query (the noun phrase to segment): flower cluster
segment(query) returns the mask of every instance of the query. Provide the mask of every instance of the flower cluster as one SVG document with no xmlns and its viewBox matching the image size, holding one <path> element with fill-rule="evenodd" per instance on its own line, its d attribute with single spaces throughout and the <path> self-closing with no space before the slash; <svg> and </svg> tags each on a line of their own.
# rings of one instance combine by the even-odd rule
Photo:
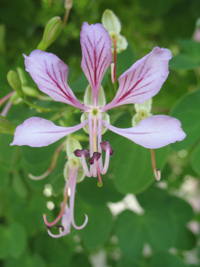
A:
<svg viewBox="0 0 200 267">
<path fill-rule="evenodd" d="M 68 73 L 68 66 L 56 56 L 56 55 L 38 50 L 33 51 L 29 56 L 24 55 L 26 69 L 41 91 L 50 96 L 53 100 L 65 103 L 75 107 L 83 111 L 82 122 L 76 126 L 70 127 L 64 127 L 58 126 L 46 119 L 35 117 L 29 118 L 16 128 L 14 139 L 11 145 L 27 145 L 33 147 L 38 147 L 47 146 L 68 135 L 86 126 L 89 133 L 89 150 L 85 149 L 78 149 L 74 152 L 76 156 L 81 158 L 81 162 L 86 176 L 99 177 L 99 184 L 102 184 L 101 174 L 106 174 L 109 164 L 110 156 L 112 156 L 113 151 L 108 141 L 102 141 L 102 134 L 105 128 L 134 142 L 148 149 L 156 149 L 184 139 L 186 135 L 181 128 L 181 124 L 177 119 L 164 115 L 151 116 L 144 119 L 135 126 L 127 129 L 123 129 L 112 126 L 109 122 L 109 117 L 107 113 L 109 110 L 125 104 L 140 104 L 151 98 L 159 92 L 168 75 L 168 63 L 172 56 L 170 50 L 162 48 L 156 47 L 147 55 L 136 62 L 118 78 L 119 86 L 118 90 L 113 100 L 107 104 L 101 99 L 100 95 L 104 94 L 102 90 L 101 84 L 104 74 L 112 62 L 111 39 L 106 29 L 101 24 L 89 25 L 84 21 L 80 34 L 81 38 L 82 58 L 81 67 L 89 83 L 88 90 L 92 91 L 92 100 L 83 104 L 78 100 L 67 83 Z M 69 175 L 69 180 L 72 179 L 72 189 L 74 189 L 75 178 L 77 171 L 77 167 L 72 169 Z M 105 153 L 105 161 L 103 164 L 102 155 L 102 149 Z M 68 205 L 62 208 L 68 215 Z M 62 211 L 64 221 L 69 217 Z M 65 235 L 69 232 L 68 226 L 66 227 Z M 89 165 L 85 159 L 89 157 Z M 45 217 L 45 223 L 50 226 L 47 222 Z M 67 225 L 65 221 L 62 225 Z"/>
</svg>

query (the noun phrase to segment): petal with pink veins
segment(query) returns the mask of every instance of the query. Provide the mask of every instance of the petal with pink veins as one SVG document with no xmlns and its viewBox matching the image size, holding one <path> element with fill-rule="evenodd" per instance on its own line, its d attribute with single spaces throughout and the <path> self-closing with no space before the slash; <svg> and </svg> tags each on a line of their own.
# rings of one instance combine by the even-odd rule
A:
<svg viewBox="0 0 200 267">
<path fill-rule="evenodd" d="M 12 143 L 9 145 L 26 145 L 32 147 L 40 147 L 47 146 L 57 141 L 63 137 L 76 131 L 84 127 L 88 122 L 88 120 L 87 120 L 82 123 L 72 127 L 65 127 L 57 126 L 52 122 L 48 120 L 42 118 L 36 117 L 31 117 L 23 122 L 23 123 L 16 128 L 14 135 L 14 139 Z"/>
<path fill-rule="evenodd" d="M 104 121 L 103 120 L 103 125 L 112 131 L 131 140 L 132 141 L 146 148 L 153 149 L 160 148 L 177 141 L 181 141 L 187 136 L 182 129 L 180 121 L 176 119 L 169 116 L 161 115 L 155 115 L 157 116 L 152 116 L 143 120 L 139 122 L 137 126 L 131 128 L 123 129 L 115 127 L 111 125 Z"/>
<path fill-rule="evenodd" d="M 112 61 L 111 44 L 111 40 L 109 35 L 106 29 L 100 24 L 90 25 L 85 21 L 82 26 L 81 32 L 80 37 L 81 35 L 80 43 L 81 41 L 82 54 L 82 58 L 81 67 L 87 78 L 91 86 L 93 94 L 93 104 L 97 103 L 99 89 L 104 75 L 107 69 Z"/>
<path fill-rule="evenodd" d="M 25 61 L 26 71 L 28 71 L 34 81 L 37 85 L 40 90 L 51 97 L 55 101 L 66 103 L 81 109 L 85 110 L 85 106 L 79 102 L 70 88 L 67 83 L 68 74 L 69 70 L 67 65 L 55 55 L 51 53 L 46 52 L 39 50 L 35 50 L 28 56 L 24 55 Z"/>
<path fill-rule="evenodd" d="M 160 90 L 163 84 L 167 78 L 169 73 L 168 66 L 169 61 L 172 57 L 171 50 L 162 48 L 155 47 L 150 53 L 132 65 L 132 67 L 130 68 L 120 76 L 118 80 L 119 82 L 119 88 L 115 97 L 112 101 L 103 108 L 104 111 L 125 104 L 142 103 L 157 94 Z"/>
</svg>

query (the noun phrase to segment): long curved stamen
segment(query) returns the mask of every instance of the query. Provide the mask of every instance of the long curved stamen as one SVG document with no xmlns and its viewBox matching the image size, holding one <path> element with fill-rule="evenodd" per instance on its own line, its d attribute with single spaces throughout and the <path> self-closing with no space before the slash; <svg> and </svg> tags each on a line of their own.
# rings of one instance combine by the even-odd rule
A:
<svg viewBox="0 0 200 267">
<path fill-rule="evenodd" d="M 71 180 L 73 180 L 74 176 L 74 172 L 78 169 L 72 169 L 69 175 L 69 178 L 65 189 L 64 198 L 62 204 L 62 206 L 60 212 L 58 216 L 53 222 L 49 223 L 46 218 L 47 217 L 46 214 L 43 214 L 43 218 L 45 223 L 47 226 L 47 227 L 51 227 L 55 225 L 62 217 L 63 213 L 64 213 L 66 204 L 68 199 L 68 190 L 70 186 Z"/>
<path fill-rule="evenodd" d="M 82 166 L 86 176 L 91 177 L 92 175 L 92 169 L 91 166 L 89 171 L 85 158 L 84 154 L 83 156 L 82 154 L 81 159 Z"/>
<path fill-rule="evenodd" d="M 8 101 L 6 105 L 1 113 L 2 118 L 3 117 L 7 117 L 6 116 L 12 104 L 12 102 Z"/>
<path fill-rule="evenodd" d="M 61 151 L 64 145 L 64 143 L 62 143 L 56 150 L 54 153 L 51 163 L 48 169 L 43 174 L 39 176 L 35 176 L 31 174 L 28 174 L 29 178 L 33 180 L 41 180 L 45 178 L 52 172 L 56 165 L 60 151 Z"/>
<path fill-rule="evenodd" d="M 151 156 L 152 166 L 155 178 L 157 181 L 160 181 L 161 177 L 161 170 L 157 169 L 156 170 L 155 155 L 154 149 L 151 149 Z"/>
<path fill-rule="evenodd" d="M 70 216 L 71 222 L 74 228 L 79 230 L 83 228 L 84 228 L 88 221 L 88 217 L 85 213 L 85 219 L 84 223 L 80 226 L 78 226 L 75 224 L 74 217 L 74 205 L 75 193 L 76 187 L 77 175 L 78 169 L 77 167 L 76 172 L 74 175 L 74 178 L 71 183 L 70 190 L 71 188 L 70 204 Z"/>
</svg>

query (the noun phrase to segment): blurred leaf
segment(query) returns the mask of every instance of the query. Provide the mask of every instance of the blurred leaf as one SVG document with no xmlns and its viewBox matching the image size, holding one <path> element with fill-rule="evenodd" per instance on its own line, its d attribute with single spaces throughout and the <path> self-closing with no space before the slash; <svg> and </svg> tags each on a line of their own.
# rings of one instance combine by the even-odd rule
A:
<svg viewBox="0 0 200 267">
<path fill-rule="evenodd" d="M 7 228 L 1 225 L 0 226 L 0 236 L 1 240 L 0 245 L 0 259 L 4 259 L 8 257 L 9 253 L 9 246 L 10 246 L 8 237 L 9 233 Z"/>
<path fill-rule="evenodd" d="M 200 66 L 200 43 L 192 40 L 180 40 L 179 43 L 181 47 L 182 53 L 172 58 L 172 60 L 170 60 L 170 68 L 178 70 L 185 70 L 194 69 Z"/>
<path fill-rule="evenodd" d="M 174 4 L 174 0 L 164 1 L 166 0 L 152 0 L 150 1 L 146 0 L 142 0 L 138 3 L 149 12 L 154 15 L 162 16 L 169 11 L 169 10 Z"/>
<path fill-rule="evenodd" d="M 144 244 L 146 240 L 146 235 L 144 229 L 142 216 L 137 215 L 131 211 L 124 211 L 118 216 L 116 228 L 116 232 L 119 242 L 119 246 L 124 254 L 128 259 L 135 259 L 141 256 Z"/>
<path fill-rule="evenodd" d="M 195 170 L 197 174 L 200 174 L 200 166 L 199 162 L 200 158 L 200 144 L 198 144 L 194 149 L 192 152 L 191 159 L 191 165 L 194 170 L 194 172 Z"/>
<path fill-rule="evenodd" d="M 27 240 L 26 233 L 24 229 L 21 224 L 15 223 L 13 222 L 10 227 L 10 251 L 12 256 L 16 258 L 18 258 L 21 256 L 25 249 L 27 244 Z"/>
<path fill-rule="evenodd" d="M 84 245 L 89 249 L 95 249 L 104 244 L 108 239 L 111 231 L 112 225 L 112 215 L 108 207 L 104 205 L 104 206 L 93 207 L 89 206 L 83 205 L 83 209 L 84 213 L 78 215 L 79 217 L 79 222 L 81 218 L 83 221 L 83 215 L 86 214 L 88 215 L 88 223 L 85 228 L 81 231 L 81 233 L 83 240 Z"/>
<path fill-rule="evenodd" d="M 77 190 L 83 199 L 91 205 L 101 205 L 106 203 L 107 202 L 116 202 L 121 200 L 124 196 L 124 195 L 118 192 L 115 188 L 113 184 L 113 179 L 109 179 L 111 178 L 105 176 L 105 179 L 103 176 L 103 187 L 99 188 L 97 185 L 97 177 L 96 179 L 92 178 L 88 178 L 86 177 L 84 181 L 78 184 L 77 185 Z M 87 193 L 90 192 L 89 194 Z"/>
<path fill-rule="evenodd" d="M 187 55 L 183 54 L 179 54 L 171 59 L 170 62 L 169 66 L 171 69 L 178 70 L 187 70 L 194 69 L 200 66 L 200 60 L 196 60 Z"/>
<path fill-rule="evenodd" d="M 183 96 L 174 108 L 171 113 L 172 116 L 180 120 L 182 124 L 183 129 L 187 135 L 185 139 L 181 142 L 175 142 L 177 143 L 171 145 L 173 149 L 177 151 L 183 149 L 185 149 L 191 146 L 199 139 L 200 125 L 200 111 L 199 107 L 200 99 L 200 90 L 196 90 L 198 91 Z"/>
<path fill-rule="evenodd" d="M 153 255 L 152 261 L 150 266 L 152 267 L 156 267 L 160 266 L 165 267 L 185 267 L 188 265 L 185 265 L 183 261 L 175 255 L 170 254 L 167 252 L 160 252 Z"/>
<path fill-rule="evenodd" d="M 69 266 L 70 261 L 72 253 L 74 252 L 74 244 L 70 238 L 71 237 L 67 236 L 68 242 L 65 242 L 64 238 L 60 239 L 55 239 L 51 238 L 45 231 L 45 233 L 41 233 L 36 239 L 33 245 L 34 245 L 34 250 L 40 252 L 40 254 L 43 258 L 44 259 L 47 266 L 56 266 L 58 267 Z"/>
</svg>

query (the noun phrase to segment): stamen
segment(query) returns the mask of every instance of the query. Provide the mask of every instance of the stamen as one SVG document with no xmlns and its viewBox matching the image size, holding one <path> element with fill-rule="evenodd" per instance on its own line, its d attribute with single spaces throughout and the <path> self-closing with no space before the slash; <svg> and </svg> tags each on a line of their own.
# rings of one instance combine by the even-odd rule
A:
<svg viewBox="0 0 200 267">
<path fill-rule="evenodd" d="M 114 85 L 115 79 L 115 73 L 114 75 L 115 68 L 115 64 L 113 61 L 111 64 L 111 80 Z"/>
<path fill-rule="evenodd" d="M 1 100 L 0 98 L 0 106 L 7 100 L 11 97 L 13 97 L 11 96 L 15 93 L 13 92 L 10 93 L 2 98 Z"/>
<path fill-rule="evenodd" d="M 45 223 L 47 227 L 51 227 L 55 225 L 62 217 L 62 216 L 65 211 L 65 207 L 67 203 L 68 197 L 68 191 L 71 181 L 74 176 L 74 172 L 78 170 L 74 169 L 72 169 L 71 173 L 69 174 L 69 178 L 67 184 L 67 186 L 66 186 L 63 200 L 61 209 L 59 214 L 55 220 L 53 222 L 49 223 L 46 218 L 47 217 L 46 214 L 43 214 L 43 218 Z"/>
<path fill-rule="evenodd" d="M 65 8 L 66 10 L 63 22 L 63 28 L 65 26 L 68 20 L 69 14 L 72 7 L 72 0 L 65 0 Z"/>
<path fill-rule="evenodd" d="M 74 155 L 78 157 L 82 157 L 83 156 L 87 158 L 89 158 L 89 150 L 88 149 L 84 149 L 80 150 L 78 149 L 74 151 Z"/>
<path fill-rule="evenodd" d="M 101 153 L 97 152 L 94 152 L 93 155 L 89 160 L 89 164 L 92 165 L 93 165 L 95 161 L 98 161 L 101 156 Z"/>
<path fill-rule="evenodd" d="M 115 153 L 114 152 L 108 141 L 104 141 L 100 143 L 101 147 L 105 153 L 107 150 L 108 149 L 110 153 L 110 157 L 111 156 Z"/>
<path fill-rule="evenodd" d="M 97 162 L 97 170 L 99 182 L 98 180 L 97 185 L 99 187 L 101 187 L 103 186 L 103 184 L 100 172 L 99 165 Z"/>
<path fill-rule="evenodd" d="M 86 162 L 85 157 L 83 154 L 81 157 L 81 161 L 84 172 L 87 177 L 91 177 L 92 175 L 92 170 L 91 167 L 89 172 L 89 170 Z"/>
<path fill-rule="evenodd" d="M 35 176 L 31 174 L 28 174 L 29 178 L 33 180 L 41 180 L 48 176 L 53 170 L 55 168 L 58 158 L 60 152 L 64 145 L 64 143 L 62 143 L 56 150 L 54 154 L 50 165 L 47 171 L 45 171 L 42 175 L 38 176 Z"/>
<path fill-rule="evenodd" d="M 156 169 L 155 156 L 155 154 L 154 149 L 151 149 L 151 156 L 152 166 L 155 178 L 157 181 L 160 181 L 161 177 L 161 170 L 160 169 Z"/>
</svg>

